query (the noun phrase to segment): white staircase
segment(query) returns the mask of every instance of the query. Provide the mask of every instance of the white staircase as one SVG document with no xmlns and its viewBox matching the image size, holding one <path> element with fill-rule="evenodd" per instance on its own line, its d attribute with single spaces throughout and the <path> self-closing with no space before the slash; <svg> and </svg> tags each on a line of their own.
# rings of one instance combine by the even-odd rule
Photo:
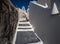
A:
<svg viewBox="0 0 60 44">
<path fill-rule="evenodd" d="M 31 22 L 25 21 L 18 21 L 17 27 L 17 31 L 34 31 L 34 30 L 31 24 L 29 23 Z"/>
<path fill-rule="evenodd" d="M 20 32 L 24 33 L 25 31 L 25 33 L 28 32 L 33 32 L 36 37 L 37 38 L 41 41 L 33 43 L 26 43 L 29 44 L 43 44 L 42 40 L 38 37 L 36 33 L 34 33 L 34 31 L 33 27 L 30 23 L 29 21 L 18 21 L 17 27 L 16 30 L 13 41 L 13 44 L 18 44 L 20 43 L 16 43 L 17 33 Z M 21 42 L 20 44 L 22 44 Z"/>
</svg>

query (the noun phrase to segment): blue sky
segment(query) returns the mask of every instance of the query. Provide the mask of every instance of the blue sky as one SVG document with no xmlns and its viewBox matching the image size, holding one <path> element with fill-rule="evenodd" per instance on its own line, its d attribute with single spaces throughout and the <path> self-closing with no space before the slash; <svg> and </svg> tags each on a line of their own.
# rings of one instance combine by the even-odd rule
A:
<svg viewBox="0 0 60 44">
<path fill-rule="evenodd" d="M 22 8 L 22 6 L 25 6 L 25 9 L 27 9 L 30 1 L 34 1 L 32 0 L 11 0 L 11 2 L 16 6 L 14 7 Z"/>
</svg>

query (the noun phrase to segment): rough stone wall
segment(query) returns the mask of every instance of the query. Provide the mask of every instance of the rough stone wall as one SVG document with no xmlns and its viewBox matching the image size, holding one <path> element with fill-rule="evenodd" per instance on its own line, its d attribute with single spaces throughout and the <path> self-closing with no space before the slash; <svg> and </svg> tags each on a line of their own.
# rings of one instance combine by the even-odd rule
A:
<svg viewBox="0 0 60 44">
<path fill-rule="evenodd" d="M 15 31 L 18 19 L 18 12 L 15 8 L 11 3 L 10 0 L 0 0 L 0 44 L 11 44 L 13 39 L 13 35 Z"/>
</svg>

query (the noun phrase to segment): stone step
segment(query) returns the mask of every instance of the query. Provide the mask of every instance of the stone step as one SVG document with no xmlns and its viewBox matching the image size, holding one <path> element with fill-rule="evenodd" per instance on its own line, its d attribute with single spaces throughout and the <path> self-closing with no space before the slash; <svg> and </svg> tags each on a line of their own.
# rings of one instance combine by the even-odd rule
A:
<svg viewBox="0 0 60 44">
<path fill-rule="evenodd" d="M 28 24 L 18 24 L 18 26 L 31 26 Z"/>
<path fill-rule="evenodd" d="M 17 31 L 16 41 L 15 44 L 24 44 L 31 43 L 35 43 L 40 41 L 36 36 L 33 31 L 28 31 L 20 32 L 22 31 Z"/>
<path fill-rule="evenodd" d="M 18 22 L 18 24 L 31 24 L 28 22 Z"/>
<path fill-rule="evenodd" d="M 34 33 L 34 30 L 32 29 L 20 29 L 16 31 L 24 31 L 22 32 L 27 31 L 33 31 Z"/>
<path fill-rule="evenodd" d="M 19 29 L 23 29 L 21 30 L 26 29 L 33 29 L 31 28 L 17 28 Z"/>
<path fill-rule="evenodd" d="M 22 29 L 26 28 L 27 29 L 31 29 L 33 27 L 31 26 L 17 26 L 17 28 L 22 28 Z"/>
<path fill-rule="evenodd" d="M 27 22 L 27 20 L 22 20 L 24 21 L 18 21 L 21 22 Z"/>
</svg>

